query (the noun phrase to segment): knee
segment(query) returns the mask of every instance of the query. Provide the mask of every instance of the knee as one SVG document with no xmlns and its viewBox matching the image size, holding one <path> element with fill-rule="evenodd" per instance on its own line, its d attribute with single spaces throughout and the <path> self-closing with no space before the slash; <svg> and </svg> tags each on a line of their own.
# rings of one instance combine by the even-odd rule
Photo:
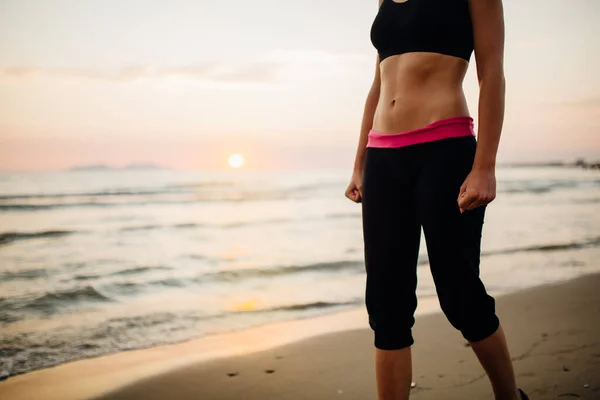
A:
<svg viewBox="0 0 600 400">
<path fill-rule="evenodd" d="M 390 280 L 373 280 L 371 275 L 367 280 L 367 287 L 365 300 L 370 326 L 374 333 L 374 344 L 376 348 L 383 350 L 396 350 L 411 346 L 414 342 L 412 334 L 412 328 L 415 322 L 414 315 L 417 305 L 417 299 L 413 285 L 413 280 L 405 280 L 406 285 L 390 284 Z"/>
<path fill-rule="evenodd" d="M 460 297 L 453 299 L 440 300 L 442 310 L 453 327 L 460 331 L 463 337 L 470 342 L 476 342 L 484 339 L 495 333 L 499 326 L 499 320 L 495 312 L 495 304 L 494 299 L 490 296 L 486 296 L 485 298 L 474 301 L 460 301 Z"/>
<path fill-rule="evenodd" d="M 411 346 L 414 342 L 412 334 L 412 326 L 414 323 L 414 317 L 407 321 L 403 321 L 396 319 L 375 318 L 371 316 L 369 318 L 369 324 L 374 333 L 374 345 L 377 349 L 386 350 L 397 350 Z"/>
<path fill-rule="evenodd" d="M 414 312 L 416 308 L 416 300 L 412 300 L 407 299 L 406 303 L 401 307 L 386 302 L 382 302 L 380 296 L 367 296 L 366 301 L 368 314 L 369 324 L 374 333 L 374 344 L 376 348 L 383 350 L 395 350 L 405 348 L 411 346 L 414 342 L 412 334 L 412 328 L 415 321 L 414 316 Z"/>
</svg>

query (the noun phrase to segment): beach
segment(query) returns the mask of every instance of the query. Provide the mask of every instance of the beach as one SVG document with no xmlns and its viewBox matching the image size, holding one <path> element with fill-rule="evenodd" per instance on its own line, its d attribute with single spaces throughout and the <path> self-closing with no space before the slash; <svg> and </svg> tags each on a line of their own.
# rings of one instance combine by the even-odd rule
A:
<svg viewBox="0 0 600 400">
<path fill-rule="evenodd" d="M 372 338 L 364 305 L 365 276 L 360 207 L 343 197 L 348 171 L 232 173 L 210 173 L 198 171 L 146 170 L 0 174 L 0 208 L 3 225 L 0 238 L 0 399 L 92 399 L 96 398 L 307 399 L 336 398 L 375 399 Z M 596 309 L 600 251 L 598 208 L 600 181 L 597 171 L 565 167 L 503 167 L 498 170 L 498 198 L 487 208 L 482 241 L 481 274 L 489 293 L 498 298 L 498 311 L 508 336 L 522 386 L 537 398 L 564 398 L 571 393 L 593 399 L 597 386 L 592 377 L 598 314 Z M 417 321 L 415 328 L 415 398 L 491 398 L 491 390 L 469 347 L 440 313 L 423 235 L 418 256 Z"/>
<path fill-rule="evenodd" d="M 348 170 L 256 172 L 217 172 L 160 170 L 0 173 L 0 363 L 0 379 L 72 362 L 127 351 L 167 345 L 282 322 L 306 319 L 348 311 L 364 305 L 365 275 L 360 207 L 343 196 L 347 183 Z M 598 210 L 600 179 L 598 172 L 579 168 L 537 166 L 498 168 L 498 198 L 487 208 L 482 241 L 481 274 L 489 292 L 495 296 L 599 272 L 600 242 Z M 419 305 L 435 301 L 436 293 L 423 234 L 417 263 Z"/>
<path fill-rule="evenodd" d="M 403 308 L 407 304 L 388 304 L 394 294 L 415 298 L 412 399 L 493 399 L 492 388 L 469 343 L 448 321 L 438 302 L 438 259 L 453 290 L 446 304 L 466 299 L 461 270 L 475 271 L 496 305 L 514 361 L 519 384 L 533 399 L 600 399 L 600 96 L 600 80 L 591 79 L 600 68 L 596 54 L 600 0 L 530 2 L 497 0 L 488 7 L 465 1 L 458 8 L 442 2 L 421 7 L 419 0 L 296 2 L 120 2 L 117 8 L 100 1 L 0 1 L 0 189 L 0 400 L 87 400 L 150 399 L 254 400 L 337 399 L 377 400 L 374 339 L 366 304 Z M 373 146 L 396 148 L 363 150 L 370 130 L 412 138 L 415 132 L 432 131 L 414 140 Z M 378 178 L 394 195 L 371 203 L 361 189 Z M 390 273 L 383 286 L 398 287 L 392 295 L 368 292 L 382 269 Z M 388 11 L 403 30 L 392 47 L 385 39 Z M 465 328 L 464 318 L 480 306 L 473 300 L 457 312 L 454 324 Z M 390 168 L 374 179 L 365 159 Z M 418 278 L 406 294 L 400 274 Z M 454 141 L 466 134 L 471 144 L 463 152 Z M 465 190 L 480 199 L 467 205 L 460 198 Z M 477 153 L 470 170 L 459 158 Z M 455 227 L 445 223 L 458 216 L 457 200 L 463 213 Z M 411 241 L 403 232 L 410 214 Z M 422 40 L 410 41 L 412 27 Z M 419 200 L 425 192 L 433 208 Z M 469 122 L 458 132 L 457 119 Z M 408 181 L 414 193 L 400 189 Z"/>
<path fill-rule="evenodd" d="M 119 353 L 102 357 L 63 364 L 55 367 L 13 377 L 0 384 L 0 398 L 15 400 L 38 399 L 83 399 L 106 400 L 129 399 L 305 399 L 376 399 L 374 374 L 372 332 L 365 328 L 357 328 L 365 312 L 357 309 L 347 313 L 345 320 L 335 316 L 326 316 L 310 320 L 296 321 L 259 328 L 253 336 L 240 332 L 213 338 L 204 338 L 184 343 Z M 497 310 L 507 335 L 519 386 L 525 388 L 532 399 L 600 399 L 600 274 L 593 274 L 568 281 L 528 289 L 497 297 Z M 459 333 L 452 328 L 441 313 L 436 312 L 418 316 L 414 331 L 416 343 L 413 348 L 414 380 L 416 384 L 412 397 L 416 399 L 493 399 L 491 388 L 473 353 Z M 332 323 L 343 324 L 350 329 L 326 333 L 270 348 L 259 332 L 284 332 L 312 325 L 319 318 L 321 324 L 328 320 Z M 228 340 L 237 345 L 238 356 L 220 357 L 214 349 L 223 348 Z M 245 346 L 239 346 L 240 335 L 244 335 Z"/>
</svg>

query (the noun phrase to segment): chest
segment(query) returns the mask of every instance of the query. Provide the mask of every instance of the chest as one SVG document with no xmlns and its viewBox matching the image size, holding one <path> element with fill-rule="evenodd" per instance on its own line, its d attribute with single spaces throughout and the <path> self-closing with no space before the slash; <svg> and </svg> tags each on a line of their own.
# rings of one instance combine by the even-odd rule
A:
<svg viewBox="0 0 600 400">
<path fill-rule="evenodd" d="M 436 32 L 442 34 L 446 31 L 462 27 L 470 23 L 468 4 L 467 0 L 409 0 L 403 3 L 397 3 L 392 0 L 384 0 L 377 14 L 373 23 L 372 32 L 375 36 L 383 36 L 393 34 L 409 35 L 426 31 L 430 33 Z"/>
</svg>

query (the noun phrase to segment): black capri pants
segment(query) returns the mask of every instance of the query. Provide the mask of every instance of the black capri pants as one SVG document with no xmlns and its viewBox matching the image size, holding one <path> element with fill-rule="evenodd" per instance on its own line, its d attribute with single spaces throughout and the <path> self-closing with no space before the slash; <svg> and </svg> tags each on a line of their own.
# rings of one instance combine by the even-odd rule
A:
<svg viewBox="0 0 600 400">
<path fill-rule="evenodd" d="M 387 350 L 406 348 L 414 343 L 412 332 L 416 307 L 417 264 L 422 226 L 425 239 L 430 266 L 441 308 L 450 322 L 469 341 L 475 342 L 485 339 L 498 329 L 499 321 L 495 313 L 495 301 L 487 292 L 479 276 L 481 236 L 486 206 L 460 212 L 457 201 L 461 186 L 472 168 L 477 142 L 474 136 L 464 136 L 394 148 L 367 147 L 363 170 L 362 209 L 366 278 L 365 300 L 371 328 L 374 332 L 374 344 L 376 348 Z"/>
</svg>

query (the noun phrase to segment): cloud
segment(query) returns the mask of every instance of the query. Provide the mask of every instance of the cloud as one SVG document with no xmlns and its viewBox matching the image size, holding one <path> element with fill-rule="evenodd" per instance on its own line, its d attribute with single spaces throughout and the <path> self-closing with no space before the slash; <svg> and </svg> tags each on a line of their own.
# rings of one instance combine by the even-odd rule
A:
<svg viewBox="0 0 600 400">
<path fill-rule="evenodd" d="M 525 49 L 529 50 L 536 49 L 546 49 L 550 48 L 550 39 L 546 38 L 536 38 L 534 39 L 530 39 L 520 40 L 516 42 L 516 47 L 520 49 Z"/>
<path fill-rule="evenodd" d="M 265 59 L 274 61 L 277 60 L 285 66 L 283 73 L 289 76 L 292 75 L 298 78 L 337 77 L 360 74 L 364 73 L 365 68 L 374 71 L 375 65 L 375 57 L 370 58 L 362 54 L 337 53 L 315 50 L 276 50 L 269 53 Z"/>
<path fill-rule="evenodd" d="M 39 68 L 19 66 L 0 69 L 0 80 L 15 82 L 25 82 L 43 78 L 52 79 L 78 79 L 119 83 L 126 83 L 146 79 L 183 78 L 195 80 L 207 83 L 228 84 L 276 84 L 290 82 L 302 82 L 334 77 L 345 78 L 349 76 L 364 76 L 365 70 L 374 68 L 372 60 L 361 54 L 347 54 L 310 50 L 274 50 L 251 61 L 225 62 L 207 61 L 187 65 L 164 67 L 141 65 L 133 65 L 116 69 L 84 68 L 65 67 L 61 68 Z"/>
<path fill-rule="evenodd" d="M 553 102 L 541 102 L 537 108 L 539 113 L 547 119 L 551 119 L 555 125 L 559 123 L 569 125 L 574 125 L 576 120 L 579 127 L 592 127 L 596 129 L 600 128 L 600 96 L 591 97 L 576 99 Z"/>
<path fill-rule="evenodd" d="M 600 97 L 591 97 L 589 98 L 565 101 L 556 104 L 562 107 L 589 108 L 600 108 Z"/>
<path fill-rule="evenodd" d="M 11 67 L 1 70 L 0 74 L 19 79 L 30 79 L 34 78 L 38 76 L 41 70 L 35 68 L 21 67 Z"/>
<path fill-rule="evenodd" d="M 245 82 L 268 83 L 278 81 L 283 66 L 281 63 L 273 62 L 258 62 L 247 65 L 245 68 L 221 68 L 218 73 L 214 73 L 212 77 L 214 81 L 223 82 Z"/>
<path fill-rule="evenodd" d="M 276 82 L 281 66 L 271 63 L 258 62 L 239 65 L 223 65 L 210 62 L 172 67 L 130 66 L 114 70 L 109 70 L 94 68 L 48 68 L 14 67 L 0 69 L 0 76 L 14 81 L 25 81 L 45 77 L 53 78 L 82 79 L 111 82 L 130 82 L 142 79 L 153 78 L 159 78 L 182 77 L 210 82 L 261 83 Z"/>
</svg>

